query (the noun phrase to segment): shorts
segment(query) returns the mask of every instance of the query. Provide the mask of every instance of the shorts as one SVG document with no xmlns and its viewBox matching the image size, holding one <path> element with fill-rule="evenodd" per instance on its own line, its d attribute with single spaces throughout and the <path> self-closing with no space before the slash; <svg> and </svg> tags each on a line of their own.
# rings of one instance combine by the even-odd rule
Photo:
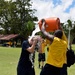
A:
<svg viewBox="0 0 75 75">
<path fill-rule="evenodd" d="M 45 61 L 45 53 L 42 53 L 42 61 Z"/>
<path fill-rule="evenodd" d="M 38 56 L 38 61 L 40 62 L 42 59 L 42 53 L 39 53 Z"/>
<path fill-rule="evenodd" d="M 41 62 L 41 61 L 45 61 L 45 53 L 39 53 L 38 57 L 38 61 Z"/>
</svg>

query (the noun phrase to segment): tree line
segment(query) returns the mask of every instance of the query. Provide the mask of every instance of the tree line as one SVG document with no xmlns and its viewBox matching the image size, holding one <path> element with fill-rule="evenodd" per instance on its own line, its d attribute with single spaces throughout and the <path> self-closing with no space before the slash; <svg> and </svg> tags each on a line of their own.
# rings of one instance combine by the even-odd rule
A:
<svg viewBox="0 0 75 75">
<path fill-rule="evenodd" d="M 32 33 L 31 32 L 34 30 L 35 26 L 35 23 L 33 22 L 38 20 L 38 18 L 33 14 L 37 11 L 34 9 L 32 9 L 32 4 L 31 0 L 14 0 L 16 1 L 10 0 L 11 1 L 0 0 L 0 25 L 3 29 L 4 30 L 0 31 L 0 34 L 13 34 L 11 33 L 15 34 L 19 34 L 26 38 L 27 38 L 28 35 Z"/>
<path fill-rule="evenodd" d="M 29 38 L 27 36 L 31 34 L 35 27 L 35 25 L 34 21 L 38 21 L 38 16 L 37 18 L 34 14 L 37 10 L 36 9 L 32 9 L 32 3 L 34 3 L 30 1 L 32 0 L 14 0 L 16 1 L 10 0 L 11 1 L 0 0 L 0 27 L 4 28 L 2 29 L 4 30 L 0 30 L 0 34 L 19 34 L 24 37 L 27 38 Z M 71 27 L 72 28 L 71 31 L 71 40 L 72 42 L 75 37 L 75 21 L 72 25 L 72 21 L 73 20 L 69 19 L 68 18 L 67 23 L 68 24 L 62 23 L 62 26 L 67 36 L 68 36 L 69 31 L 68 28 Z"/>
</svg>

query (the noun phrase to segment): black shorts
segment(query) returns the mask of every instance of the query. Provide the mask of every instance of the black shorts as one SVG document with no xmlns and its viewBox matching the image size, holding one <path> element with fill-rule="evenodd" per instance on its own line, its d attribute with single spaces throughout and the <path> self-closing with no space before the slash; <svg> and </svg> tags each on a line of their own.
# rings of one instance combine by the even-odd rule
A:
<svg viewBox="0 0 75 75">
<path fill-rule="evenodd" d="M 42 61 L 45 61 L 45 53 L 42 53 Z"/>
<path fill-rule="evenodd" d="M 38 56 L 38 61 L 40 62 L 42 59 L 42 53 L 39 53 Z"/>
<path fill-rule="evenodd" d="M 40 73 L 40 75 L 60 75 L 61 68 L 55 67 L 51 65 L 47 64 L 46 64 Z"/>
<path fill-rule="evenodd" d="M 45 61 L 45 53 L 39 53 L 38 56 L 38 61 Z"/>
</svg>

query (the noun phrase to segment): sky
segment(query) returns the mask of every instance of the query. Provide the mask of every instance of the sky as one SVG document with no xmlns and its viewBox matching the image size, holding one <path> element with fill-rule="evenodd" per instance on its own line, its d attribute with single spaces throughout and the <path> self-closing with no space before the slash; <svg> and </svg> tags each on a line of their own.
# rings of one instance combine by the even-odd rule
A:
<svg viewBox="0 0 75 75">
<path fill-rule="evenodd" d="M 39 20 L 43 18 L 55 17 L 59 17 L 61 22 L 65 22 L 69 19 L 72 19 L 70 20 L 75 21 L 75 0 L 30 0 L 33 2 L 32 7 L 32 8 L 37 10 L 35 13 L 35 14 L 38 18 Z"/>
<path fill-rule="evenodd" d="M 61 23 L 62 22 L 66 22 L 68 19 L 72 19 L 70 20 L 75 21 L 75 0 L 30 0 L 33 2 L 32 7 L 32 8 L 37 10 L 34 15 L 38 17 L 39 20 L 43 18 L 56 17 L 60 18 Z M 9 1 L 10 0 L 8 0 L 8 1 Z"/>
</svg>

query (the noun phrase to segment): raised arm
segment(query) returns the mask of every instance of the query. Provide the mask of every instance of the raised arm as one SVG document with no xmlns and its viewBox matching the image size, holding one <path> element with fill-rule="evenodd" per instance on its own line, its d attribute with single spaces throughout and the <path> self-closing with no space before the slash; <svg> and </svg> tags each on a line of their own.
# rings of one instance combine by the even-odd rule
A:
<svg viewBox="0 0 75 75">
<path fill-rule="evenodd" d="M 51 41 L 49 42 L 53 42 L 54 36 L 50 34 L 45 30 L 45 26 L 46 24 L 44 19 L 42 19 L 42 25 L 41 30 L 44 36 L 49 40 Z"/>
<path fill-rule="evenodd" d="M 27 51 L 30 51 L 28 52 L 33 53 L 35 49 L 35 46 L 37 42 L 37 38 L 35 38 L 32 40 L 29 41 L 33 43 L 32 44 L 31 47 L 27 48 Z"/>
</svg>

